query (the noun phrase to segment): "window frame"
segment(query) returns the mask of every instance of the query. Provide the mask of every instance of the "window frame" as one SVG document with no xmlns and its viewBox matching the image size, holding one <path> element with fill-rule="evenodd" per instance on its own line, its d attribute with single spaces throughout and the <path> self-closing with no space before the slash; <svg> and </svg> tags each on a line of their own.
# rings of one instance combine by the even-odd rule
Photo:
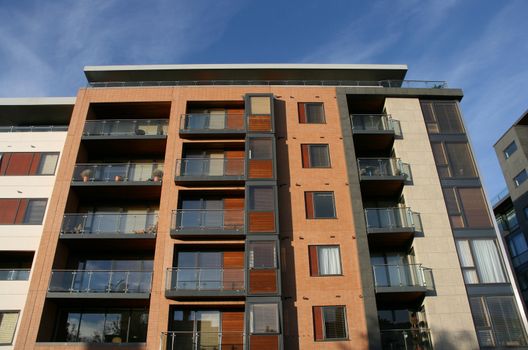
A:
<svg viewBox="0 0 528 350">
<path fill-rule="evenodd" d="M 349 335 L 347 315 L 346 305 L 324 305 L 322 306 L 313 306 L 312 309 L 313 320 L 314 330 L 317 326 L 315 320 L 316 308 L 319 308 L 321 313 L 320 318 L 321 316 L 322 335 L 322 339 L 316 339 L 314 331 L 314 336 L 316 342 L 344 341 L 349 340 Z M 344 332 L 345 336 L 338 338 L 328 338 L 326 332 L 325 309 L 330 309 L 332 308 L 336 309 L 340 307 L 343 311 L 343 320 Z"/>
<path fill-rule="evenodd" d="M 307 169 L 311 168 L 318 169 L 323 169 L 332 168 L 330 153 L 329 144 L 301 144 L 301 158 L 302 168 Z M 312 162 L 311 151 L 312 147 L 325 147 L 326 149 L 326 153 L 327 165 L 319 166 L 313 165 Z M 304 158 L 306 155 L 307 163 L 309 164 L 305 164 Z M 305 151 L 306 149 L 306 153 L 305 155 Z"/>
<path fill-rule="evenodd" d="M 323 102 L 298 102 L 298 122 L 301 124 L 327 124 L 326 117 L 326 115 Z M 321 106 L 322 112 L 322 121 L 320 122 L 312 122 L 308 121 L 307 105 L 314 105 Z M 302 121 L 301 114 L 301 107 L 303 112 L 305 121 Z"/>
<path fill-rule="evenodd" d="M 249 304 L 249 312 L 250 316 L 249 325 L 249 335 L 260 335 L 281 334 L 281 318 L 279 310 L 279 303 L 269 302 L 259 302 L 257 303 L 253 303 Z M 276 321 L 277 330 L 272 332 L 255 332 L 255 323 L 254 306 L 257 305 L 271 305 L 275 306 L 274 311 L 275 311 Z"/>
<path fill-rule="evenodd" d="M 341 251 L 340 250 L 340 245 L 336 244 L 319 244 L 315 245 L 308 245 L 309 253 L 310 275 L 312 277 L 337 277 L 344 276 L 343 272 Z M 339 256 L 339 273 L 335 274 L 321 274 L 320 259 L 320 248 L 337 248 Z M 314 271 L 313 264 L 317 264 L 317 271 Z M 315 258 L 316 262 L 311 260 Z M 315 251 L 315 256 L 313 255 Z"/>
<path fill-rule="evenodd" d="M 305 207 L 306 219 L 337 219 L 337 214 L 334 191 L 306 191 L 305 194 Z M 320 217 L 316 216 L 316 195 L 320 195 L 321 194 L 331 194 L 332 200 L 333 217 Z M 311 208 L 313 215 L 313 217 L 309 217 L 307 195 L 311 194 L 312 198 L 312 208 Z"/>
</svg>

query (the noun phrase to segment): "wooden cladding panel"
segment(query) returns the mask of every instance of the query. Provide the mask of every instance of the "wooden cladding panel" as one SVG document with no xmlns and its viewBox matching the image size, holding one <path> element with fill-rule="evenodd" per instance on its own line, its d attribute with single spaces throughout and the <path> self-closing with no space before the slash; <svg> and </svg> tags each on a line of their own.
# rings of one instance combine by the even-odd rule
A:
<svg viewBox="0 0 528 350">
<path fill-rule="evenodd" d="M 244 314 L 244 312 L 232 311 L 222 312 L 222 349 L 235 350 L 243 350 Z"/>
<path fill-rule="evenodd" d="M 249 160 L 249 169 L 248 171 L 250 179 L 263 178 L 269 179 L 273 178 L 273 160 L 258 160 L 252 159 L 254 160 Z"/>
<path fill-rule="evenodd" d="M 250 350 L 279 350 L 279 335 L 250 335 Z"/>
<path fill-rule="evenodd" d="M 271 116 L 253 116 L 253 115 L 248 117 L 248 130 L 251 131 L 255 131 L 270 132 L 272 131 Z"/>
<path fill-rule="evenodd" d="M 244 222 L 244 211 L 243 213 L 244 205 L 244 198 L 224 198 L 224 226 L 228 229 L 230 228 L 235 229 L 243 227 Z"/>
<path fill-rule="evenodd" d="M 314 218 L 314 207 L 313 196 L 313 192 L 305 192 L 305 201 L 306 213 L 306 217 L 309 219 Z"/>
<path fill-rule="evenodd" d="M 237 251 L 233 252 L 224 252 L 223 255 L 223 266 L 226 268 L 244 268 L 244 252 L 242 251 Z"/>
<path fill-rule="evenodd" d="M 319 276 L 318 265 L 318 263 L 317 246 L 309 246 L 309 254 L 310 268 L 310 272 L 311 276 Z"/>
<path fill-rule="evenodd" d="M 223 252 L 223 264 L 224 268 L 223 273 L 223 282 L 225 290 L 243 290 L 245 286 L 244 279 L 244 251 L 235 251 L 233 252 Z"/>
<path fill-rule="evenodd" d="M 310 166 L 309 149 L 309 145 L 305 144 L 303 144 L 302 146 L 301 144 L 302 163 L 302 167 L 305 168 L 309 168 Z"/>
<path fill-rule="evenodd" d="M 8 169 L 6 171 L 5 175 L 28 175 L 31 164 L 33 157 L 33 153 L 13 153 L 11 156 Z"/>
<path fill-rule="evenodd" d="M 277 293 L 277 279 L 276 281 L 277 274 L 277 270 L 273 269 L 263 269 L 261 270 L 250 270 L 249 275 L 249 292 L 254 294 L 267 293 Z"/>
<path fill-rule="evenodd" d="M 248 216 L 249 221 L 248 225 L 249 229 L 249 232 L 255 233 L 256 232 L 276 232 L 275 225 L 275 219 L 274 212 L 250 212 Z"/>
<path fill-rule="evenodd" d="M 244 165 L 245 151 L 225 151 L 224 153 L 225 161 L 225 165 L 224 172 L 226 176 L 233 175 L 235 176 L 244 174 Z"/>
<path fill-rule="evenodd" d="M 20 199 L 0 199 L 0 224 L 13 224 L 15 221 L 15 217 L 16 217 Z"/>
<path fill-rule="evenodd" d="M 323 323 L 322 311 L 322 307 L 318 306 L 314 306 L 313 308 L 314 328 L 314 332 L 315 340 L 321 340 L 324 338 Z"/>
<path fill-rule="evenodd" d="M 29 175 L 33 175 L 37 174 L 38 169 L 40 164 L 41 156 L 42 158 L 41 153 L 35 153 L 32 160 L 31 166 L 29 170 Z"/>
<path fill-rule="evenodd" d="M 11 153 L 3 153 L 1 158 L 0 159 L 0 175 L 6 174 L 5 173 L 6 171 L 11 157 Z"/>
<path fill-rule="evenodd" d="M 298 103 L 298 108 L 299 122 L 302 123 L 306 123 L 307 121 L 305 109 L 305 103 Z"/>
<path fill-rule="evenodd" d="M 18 211 L 15 220 L 15 224 L 19 224 L 23 223 L 26 211 L 28 204 L 28 200 L 24 199 L 22 199 L 19 204 L 18 209 Z"/>
<path fill-rule="evenodd" d="M 236 130 L 243 130 L 244 128 L 244 110 L 240 109 L 229 109 L 225 112 L 227 112 L 226 119 L 226 127 L 227 129 Z"/>
</svg>

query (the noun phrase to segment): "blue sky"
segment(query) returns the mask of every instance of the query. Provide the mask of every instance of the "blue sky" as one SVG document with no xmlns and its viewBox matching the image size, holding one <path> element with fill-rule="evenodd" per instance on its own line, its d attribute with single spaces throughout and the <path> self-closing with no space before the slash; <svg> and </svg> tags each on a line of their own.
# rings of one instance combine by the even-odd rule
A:
<svg viewBox="0 0 528 350">
<path fill-rule="evenodd" d="M 409 65 L 408 79 L 446 80 L 450 86 L 464 89 L 463 112 L 488 195 L 494 195 L 505 186 L 492 145 L 528 107 L 528 30 L 525 25 L 528 12 L 528 0 L 380 0 L 360 1 L 346 0 L 310 1 L 190 0 L 186 1 L 104 0 L 50 1 L 0 0 L 0 97 L 55 96 L 75 95 L 78 87 L 86 84 L 81 68 L 86 65 L 192 63 L 401 63 Z"/>
</svg>

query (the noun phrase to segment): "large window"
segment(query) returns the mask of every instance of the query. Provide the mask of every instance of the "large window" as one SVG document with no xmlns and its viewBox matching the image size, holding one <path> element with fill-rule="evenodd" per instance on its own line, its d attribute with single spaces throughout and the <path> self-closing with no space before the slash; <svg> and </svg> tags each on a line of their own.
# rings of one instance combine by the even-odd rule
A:
<svg viewBox="0 0 528 350">
<path fill-rule="evenodd" d="M 268 304 L 250 304 L 250 328 L 251 334 L 279 333 L 279 324 L 278 305 L 270 303 Z"/>
<path fill-rule="evenodd" d="M 516 141 L 512 141 L 504 150 L 503 152 L 506 159 L 509 159 L 513 153 L 517 150 L 517 146 L 515 142 Z"/>
<path fill-rule="evenodd" d="M 327 144 L 301 144 L 302 164 L 303 168 L 326 168 L 330 167 L 330 160 L 328 146 Z"/>
<path fill-rule="evenodd" d="M 323 103 L 313 102 L 309 103 L 298 103 L 299 121 L 300 123 L 304 123 L 325 124 L 325 115 L 323 105 Z"/>
<path fill-rule="evenodd" d="M 43 219 L 47 202 L 47 199 L 22 199 L 15 198 L 11 199 L 0 199 L 0 225 L 24 224 L 37 225 L 41 225 Z"/>
<path fill-rule="evenodd" d="M 469 147 L 468 143 L 452 142 L 447 142 L 443 143 L 437 142 L 432 142 L 432 148 L 439 175 L 441 179 L 452 178 L 477 178 L 477 173 Z"/>
<path fill-rule="evenodd" d="M 422 112 L 427 126 L 428 133 L 433 134 L 441 133 L 446 134 L 460 134 L 464 133 L 462 122 L 458 109 L 456 101 L 421 101 Z"/>
<path fill-rule="evenodd" d="M 346 311 L 344 306 L 313 306 L 314 322 L 315 340 L 340 340 L 347 339 L 348 335 L 347 334 Z"/>
<path fill-rule="evenodd" d="M 335 218 L 336 214 L 334 200 L 334 192 L 305 192 L 306 217 L 310 219 L 327 218 Z"/>
<path fill-rule="evenodd" d="M 268 241 L 264 241 L 260 242 L 253 242 L 249 243 L 249 265 L 250 269 L 273 269 L 277 267 L 276 250 L 276 243 Z"/>
<path fill-rule="evenodd" d="M 0 314 L 0 345 L 10 345 L 12 344 L 15 331 L 17 323 L 19 312 L 17 311 L 2 311 Z"/>
<path fill-rule="evenodd" d="M 54 175 L 59 156 L 59 153 L 39 153 L 20 152 L 16 153 L 0 153 L 0 175 L 10 175 L 14 176 L 33 175 Z"/>
<path fill-rule="evenodd" d="M 516 257 L 516 256 L 520 255 L 528 250 L 528 245 L 526 241 L 525 236 L 523 232 L 516 232 L 518 233 L 508 235 L 507 238 L 508 246 L 512 257 Z"/>
<path fill-rule="evenodd" d="M 446 204 L 452 227 L 455 229 L 462 228 L 491 228 L 492 225 L 485 198 L 481 188 L 476 187 L 474 188 L 443 188 L 444 197 Z"/>
<path fill-rule="evenodd" d="M 249 188 L 249 209 L 253 211 L 271 211 L 275 208 L 275 203 L 274 188 L 271 186 L 253 186 Z"/>
<path fill-rule="evenodd" d="M 466 284 L 491 283 L 506 283 L 508 282 L 499 253 L 496 241 L 489 239 L 479 239 L 469 240 L 461 239 L 456 241 L 456 244 L 464 278 Z"/>
<path fill-rule="evenodd" d="M 271 100 L 269 96 L 251 96 L 250 98 L 250 102 L 251 114 L 254 115 L 270 115 L 271 113 Z"/>
<path fill-rule="evenodd" d="M 310 268 L 311 276 L 325 276 L 340 275 L 342 274 L 341 265 L 340 251 L 339 246 L 322 246 L 309 246 Z"/>
<path fill-rule="evenodd" d="M 528 345 L 526 337 L 514 299 L 510 296 L 494 296 L 492 297 L 470 297 L 470 303 L 479 341 L 481 347 L 511 347 L 524 346 Z"/>
<path fill-rule="evenodd" d="M 249 159 L 263 159 L 268 160 L 273 158 L 273 153 L 272 138 L 251 138 L 249 141 Z"/>
</svg>

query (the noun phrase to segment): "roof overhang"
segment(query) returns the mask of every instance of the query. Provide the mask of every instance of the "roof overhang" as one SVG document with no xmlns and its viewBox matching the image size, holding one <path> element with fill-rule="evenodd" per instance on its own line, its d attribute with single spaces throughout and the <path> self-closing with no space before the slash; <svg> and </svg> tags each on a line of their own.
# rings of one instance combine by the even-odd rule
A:
<svg viewBox="0 0 528 350">
<path fill-rule="evenodd" d="M 47 97 L 43 98 L 40 97 L 36 98 L 0 98 L 0 125 L 5 126 L 10 126 L 62 125 L 68 125 L 71 117 L 76 98 L 74 97 Z"/>
</svg>

